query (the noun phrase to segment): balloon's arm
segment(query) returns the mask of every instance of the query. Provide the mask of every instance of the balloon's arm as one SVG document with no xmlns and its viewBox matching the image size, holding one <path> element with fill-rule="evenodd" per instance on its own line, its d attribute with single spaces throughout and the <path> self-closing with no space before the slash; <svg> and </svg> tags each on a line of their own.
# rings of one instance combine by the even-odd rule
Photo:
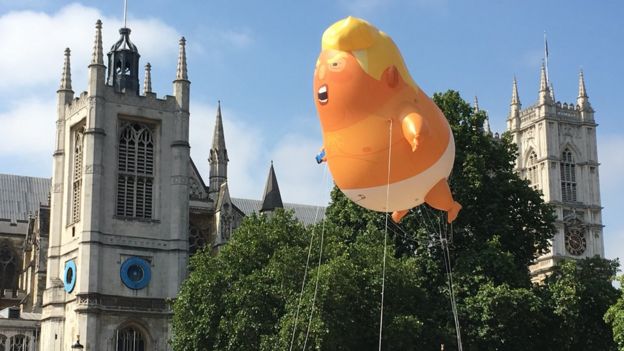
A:
<svg viewBox="0 0 624 351">
<path fill-rule="evenodd" d="M 323 148 L 322 147 L 320 153 L 315 156 L 316 162 L 319 164 L 327 161 L 325 149 Z"/>
<path fill-rule="evenodd" d="M 402 128 L 403 134 L 408 143 L 411 145 L 412 151 L 416 151 L 419 145 L 421 135 L 427 132 L 427 124 L 424 118 L 420 114 L 413 112 L 405 116 L 402 121 Z"/>
</svg>

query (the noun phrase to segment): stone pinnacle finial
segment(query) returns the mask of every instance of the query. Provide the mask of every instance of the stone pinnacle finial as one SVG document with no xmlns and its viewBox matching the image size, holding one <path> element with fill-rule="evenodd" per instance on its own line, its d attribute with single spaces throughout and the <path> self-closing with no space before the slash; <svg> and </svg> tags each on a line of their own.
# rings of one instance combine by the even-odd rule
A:
<svg viewBox="0 0 624 351">
<path fill-rule="evenodd" d="M 103 55 L 102 36 L 101 32 L 102 26 L 102 22 L 98 19 L 96 23 L 96 31 L 94 44 L 92 57 L 91 64 L 103 65 Z"/>
<path fill-rule="evenodd" d="M 549 90 L 548 84 L 547 82 L 545 65 L 546 64 L 542 63 L 540 75 L 540 92 L 545 92 Z"/>
<path fill-rule="evenodd" d="M 145 66 L 144 88 L 144 94 L 150 93 L 152 92 L 151 77 L 151 64 L 148 62 Z"/>
<path fill-rule="evenodd" d="M 187 69 L 186 57 L 185 46 L 186 41 L 184 37 L 182 37 L 179 42 L 179 55 L 178 59 L 176 76 L 176 80 L 188 80 Z"/>
<path fill-rule="evenodd" d="M 64 52 L 64 63 L 62 75 L 59 90 L 65 90 L 70 91 L 72 90 L 71 81 L 71 75 L 70 58 L 71 52 L 69 48 L 66 48 Z"/>
<path fill-rule="evenodd" d="M 514 105 L 519 105 L 520 103 L 518 91 L 517 82 L 515 75 L 513 81 L 512 95 L 511 104 Z"/>
<path fill-rule="evenodd" d="M 479 112 L 480 111 L 478 102 L 478 98 L 475 94 L 473 106 L 475 112 Z"/>
<path fill-rule="evenodd" d="M 224 132 L 220 102 L 219 99 L 218 104 L 217 113 L 215 123 L 213 138 L 213 150 L 225 150 L 226 146 L 225 143 Z"/>
<path fill-rule="evenodd" d="M 583 70 L 581 68 L 579 75 L 579 89 L 578 98 L 587 98 L 586 88 L 585 86 Z"/>
</svg>

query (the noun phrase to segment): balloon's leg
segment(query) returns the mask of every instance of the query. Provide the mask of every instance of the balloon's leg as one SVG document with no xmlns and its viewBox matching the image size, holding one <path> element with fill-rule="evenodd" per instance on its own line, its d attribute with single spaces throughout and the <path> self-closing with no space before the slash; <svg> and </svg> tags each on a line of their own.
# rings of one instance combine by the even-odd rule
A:
<svg viewBox="0 0 624 351">
<path fill-rule="evenodd" d="M 429 191 L 425 197 L 425 202 L 432 207 L 437 209 L 442 210 L 447 212 L 447 218 L 449 224 L 454 221 L 462 207 L 458 202 L 454 201 L 448 184 L 446 179 L 442 179 Z"/>
<path fill-rule="evenodd" d="M 399 223 L 404 216 L 409 212 L 409 208 L 408 210 L 404 210 L 398 211 L 393 212 L 391 216 L 393 221 L 396 223 Z"/>
</svg>

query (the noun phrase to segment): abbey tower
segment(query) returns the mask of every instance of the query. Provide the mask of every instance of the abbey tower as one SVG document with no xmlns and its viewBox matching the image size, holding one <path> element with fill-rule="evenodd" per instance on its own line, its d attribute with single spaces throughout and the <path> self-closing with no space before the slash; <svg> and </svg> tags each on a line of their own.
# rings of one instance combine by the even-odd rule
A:
<svg viewBox="0 0 624 351">
<path fill-rule="evenodd" d="M 542 64 L 538 102 L 522 110 L 516 79 L 514 78 L 510 111 L 507 121 L 507 128 L 518 147 L 517 170 L 536 189 L 541 190 L 545 201 L 554 205 L 556 213 L 556 233 L 553 239 L 550 252 L 542 256 L 530 268 L 534 276 L 539 278 L 562 258 L 582 258 L 596 256 L 604 257 L 603 234 L 599 179 L 599 166 L 597 154 L 596 126 L 593 109 L 589 102 L 582 70 L 579 76 L 578 96 L 575 103 L 562 103 L 555 100 L 552 88 L 548 81 L 545 66 Z"/>
<path fill-rule="evenodd" d="M 89 73 L 88 90 L 75 97 L 72 89 L 69 48 L 65 53 L 65 62 L 58 96 L 55 146 L 53 166 L 47 277 L 42 306 L 40 345 L 47 350 L 69 350 L 79 334 L 81 343 L 88 350 L 168 350 L 171 311 L 166 299 L 175 297 L 186 274 L 189 245 L 189 83 L 186 65 L 185 40 L 180 39 L 177 72 L 173 81 L 173 95 L 159 99 L 151 90 L 150 65 L 146 65 L 145 80 L 141 94 L 139 84 L 139 51 L 131 41 L 129 28 L 121 28 L 119 39 L 108 52 L 108 66 L 104 65 L 101 30 L 102 24 L 98 21 Z"/>
</svg>

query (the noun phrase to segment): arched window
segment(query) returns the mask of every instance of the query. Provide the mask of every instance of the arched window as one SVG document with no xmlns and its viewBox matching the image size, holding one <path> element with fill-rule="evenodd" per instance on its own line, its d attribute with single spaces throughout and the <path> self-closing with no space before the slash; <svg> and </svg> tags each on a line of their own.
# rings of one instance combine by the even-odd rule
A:
<svg viewBox="0 0 624 351">
<path fill-rule="evenodd" d="M 562 202 L 576 202 L 577 200 L 576 184 L 575 163 L 574 158 L 571 151 L 567 148 L 563 151 L 560 165 L 561 179 Z"/>
<path fill-rule="evenodd" d="M 117 331 L 116 340 L 116 351 L 146 351 L 146 342 L 141 332 L 137 329 L 133 327 L 126 327 Z"/>
<path fill-rule="evenodd" d="M 0 351 L 6 351 L 6 347 L 7 337 L 4 335 L 0 334 Z"/>
<path fill-rule="evenodd" d="M 529 156 L 526 169 L 527 174 L 526 172 L 527 179 L 531 184 L 532 188 L 537 189 L 539 185 L 539 180 L 538 165 L 536 152 L 532 151 Z"/>
<path fill-rule="evenodd" d="M 84 126 L 83 126 L 75 130 L 74 135 L 73 157 L 72 188 L 72 202 L 71 223 L 75 223 L 80 221 L 81 191 L 83 167 L 83 150 L 84 130 Z"/>
<path fill-rule="evenodd" d="M 17 287 L 18 263 L 16 255 L 11 244 L 8 240 L 0 241 L 0 297 L 3 297 L 5 289 L 12 290 L 14 296 L 18 288 Z"/>
<path fill-rule="evenodd" d="M 205 236 L 201 229 L 200 229 L 192 223 L 189 223 L 189 254 L 192 255 L 196 252 L 201 249 L 206 245 L 206 241 Z"/>
<path fill-rule="evenodd" d="M 8 351 L 28 351 L 30 350 L 29 346 L 30 342 L 29 337 L 26 336 L 21 334 L 19 334 L 11 337 L 9 343 L 9 347 Z"/>
<path fill-rule="evenodd" d="M 127 123 L 122 126 L 118 146 L 118 173 L 117 196 L 117 207 L 116 212 L 117 216 L 152 219 L 154 171 L 154 143 L 152 130 L 147 125 L 139 123 Z"/>
</svg>

